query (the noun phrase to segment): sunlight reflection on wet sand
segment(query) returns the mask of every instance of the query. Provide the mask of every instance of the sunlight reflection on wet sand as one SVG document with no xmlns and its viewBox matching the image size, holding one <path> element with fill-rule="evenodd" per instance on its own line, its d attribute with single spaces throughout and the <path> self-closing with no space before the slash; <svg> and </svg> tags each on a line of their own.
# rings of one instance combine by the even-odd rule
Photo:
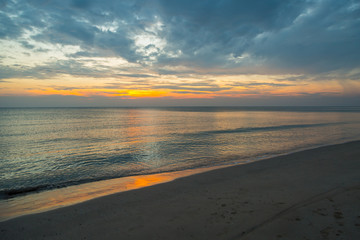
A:
<svg viewBox="0 0 360 240">
<path fill-rule="evenodd" d="M 211 170 L 221 168 L 226 166 L 217 166 L 215 167 L 192 169 L 182 171 L 154 174 L 148 175 L 132 176 L 95 182 L 72 186 L 69 187 L 42 192 L 25 195 L 0 201 L 0 221 L 24 215 L 42 212 L 82 202 L 99 197 L 115 193 L 141 188 L 171 181 L 175 179 Z"/>
</svg>

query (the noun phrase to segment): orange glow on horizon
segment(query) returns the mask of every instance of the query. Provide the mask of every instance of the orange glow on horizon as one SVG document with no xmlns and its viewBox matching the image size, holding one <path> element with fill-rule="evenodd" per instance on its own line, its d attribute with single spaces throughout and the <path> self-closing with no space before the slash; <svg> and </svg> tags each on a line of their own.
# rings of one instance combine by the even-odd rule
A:
<svg viewBox="0 0 360 240">
<path fill-rule="evenodd" d="M 174 92 L 171 90 L 150 90 L 152 89 L 140 90 L 127 89 L 121 90 L 97 89 L 82 89 L 62 90 L 58 90 L 50 88 L 34 90 L 28 90 L 26 95 L 39 96 L 53 95 L 91 97 L 91 96 L 118 97 L 124 97 L 129 99 L 144 98 L 155 98 L 170 97 L 176 99 L 185 99 L 189 98 L 194 99 L 206 98 L 208 99 L 218 97 L 247 97 L 251 96 L 255 97 L 272 95 L 273 96 L 302 96 L 304 92 L 309 94 L 324 93 L 327 95 L 338 95 L 342 92 L 332 86 L 325 88 L 321 88 L 317 86 L 313 86 L 304 88 L 299 86 L 286 88 L 276 88 L 265 86 L 255 90 L 244 88 L 235 88 L 229 91 L 227 90 L 214 93 L 208 92 L 201 92 L 195 93 L 178 91 Z"/>
<path fill-rule="evenodd" d="M 182 93 L 182 91 L 173 92 L 172 90 L 156 90 L 148 89 L 142 90 L 126 89 L 122 90 L 104 89 L 81 89 L 63 90 L 59 90 L 51 88 L 44 88 L 42 89 L 35 89 L 27 90 L 27 95 L 36 96 L 46 96 L 53 95 L 70 96 L 68 95 L 87 97 L 95 96 L 116 97 L 126 97 L 131 99 L 140 98 L 158 98 L 165 97 L 180 98 L 178 99 L 185 98 L 212 98 L 220 95 L 221 94 L 216 94 L 205 92 L 199 94 L 186 92 Z"/>
<path fill-rule="evenodd" d="M 352 82 L 347 85 L 344 83 L 340 84 L 335 80 L 310 82 L 308 81 L 296 81 L 298 82 L 284 81 L 278 82 L 270 76 L 255 76 L 208 76 L 214 80 L 214 87 L 209 87 L 205 81 L 203 86 L 201 85 L 204 80 L 195 78 L 179 79 L 170 79 L 154 78 L 148 81 L 154 85 L 148 84 L 141 85 L 128 79 L 123 83 L 119 84 L 119 88 L 116 88 L 118 79 L 72 78 L 69 76 L 63 76 L 63 78 L 45 79 L 15 79 L 3 81 L 0 88 L 0 96 L 69 96 L 90 97 L 97 96 L 111 98 L 136 99 L 141 98 L 161 98 L 184 99 L 210 99 L 219 97 L 234 98 L 254 98 L 274 96 L 278 96 L 299 97 L 309 95 L 317 94 L 325 96 L 337 96 L 350 94 L 360 89 L 360 84 Z M 169 88 L 156 88 L 156 86 L 165 86 L 169 85 Z"/>
</svg>

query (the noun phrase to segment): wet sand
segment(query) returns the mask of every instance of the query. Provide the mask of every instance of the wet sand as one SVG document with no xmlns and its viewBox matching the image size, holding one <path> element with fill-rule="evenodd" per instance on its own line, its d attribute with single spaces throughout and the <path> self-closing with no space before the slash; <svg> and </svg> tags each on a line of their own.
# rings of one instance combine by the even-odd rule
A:
<svg viewBox="0 0 360 240">
<path fill-rule="evenodd" d="M 24 216 L 0 223 L 0 239 L 360 239 L 360 141 L 348 143 L 318 148 L 247 164 L 224 168 L 178 179 L 174 181 L 140 189 L 115 194 L 95 199 L 75 205 L 37 214 Z"/>
</svg>

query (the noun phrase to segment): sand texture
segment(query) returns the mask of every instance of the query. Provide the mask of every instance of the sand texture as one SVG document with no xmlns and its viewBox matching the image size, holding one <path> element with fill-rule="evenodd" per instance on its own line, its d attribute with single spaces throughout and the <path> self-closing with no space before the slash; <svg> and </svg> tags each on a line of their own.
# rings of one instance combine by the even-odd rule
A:
<svg viewBox="0 0 360 240">
<path fill-rule="evenodd" d="M 79 204 L 43 213 L 20 217 L 0 223 L 0 239 L 155 239 L 360 239 L 360 141 L 314 149 L 243 165 L 229 167 L 199 174 L 154 186 L 111 195 L 95 199 Z"/>
</svg>

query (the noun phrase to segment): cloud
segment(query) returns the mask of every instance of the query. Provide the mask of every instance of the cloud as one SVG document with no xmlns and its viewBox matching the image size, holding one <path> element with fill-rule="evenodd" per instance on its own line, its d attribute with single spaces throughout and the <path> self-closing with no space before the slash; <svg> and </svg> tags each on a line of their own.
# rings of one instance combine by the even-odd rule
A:
<svg viewBox="0 0 360 240">
<path fill-rule="evenodd" d="M 52 62 L 46 65 L 39 65 L 32 67 L 27 67 L 11 66 L 13 67 L 5 66 L 0 66 L 0 79 L 21 78 L 48 79 L 60 75 L 66 74 L 74 76 L 80 76 L 103 77 L 106 73 L 106 71 L 100 71 L 96 69 L 92 68 L 85 67 L 81 62 L 73 60 L 58 60 L 60 61 Z"/>
<path fill-rule="evenodd" d="M 233 86 L 245 86 L 249 87 L 256 86 L 254 87 L 261 86 L 267 86 L 276 87 L 280 87 L 295 86 L 295 84 L 278 83 L 259 82 L 255 82 L 251 83 L 239 82 L 241 83 L 234 83 L 230 85 Z"/>
<path fill-rule="evenodd" d="M 117 74 L 115 75 L 124 77 L 139 78 L 149 78 L 154 77 L 153 75 L 145 74 Z"/>
<path fill-rule="evenodd" d="M 15 24 L 13 22 L 9 16 L 8 16 L 4 13 L 0 13 L 0 38 L 15 38 L 21 35 L 20 28 Z"/>
<path fill-rule="evenodd" d="M 275 33 L 271 32 L 266 33 L 260 38 L 249 48 L 249 52 L 258 58 L 264 59 L 269 66 L 285 69 L 292 72 L 319 73 L 344 69 L 350 70 L 359 67 L 360 59 L 360 30 L 360 5 L 352 1 L 314 1 L 306 7 L 290 26 Z"/>
<path fill-rule="evenodd" d="M 46 77 L 63 74 L 97 77 L 101 75 L 137 78 L 149 78 L 156 74 L 184 76 L 206 74 L 218 75 L 231 74 L 295 74 L 307 78 L 308 74 L 323 76 L 336 72 L 340 74 L 360 68 L 360 4 L 352 0 L 311 0 L 307 1 L 259 0 L 248 1 L 242 0 L 227 0 L 223 1 L 209 0 L 190 1 L 164 0 L 143 1 L 139 0 L 126 0 L 122 1 L 110 0 L 97 1 L 93 0 L 74 0 L 52 1 L 36 0 L 30 1 L 14 0 L 5 2 L 0 9 L 0 39 L 17 42 L 25 54 L 36 57 L 47 53 L 49 57 L 45 60 L 20 71 L 7 63 L 8 59 L 3 56 L 1 66 L 6 71 L 1 74 L 3 78 L 21 75 L 31 77 Z M 137 68 L 124 73 L 124 66 L 104 66 L 95 59 L 100 57 L 105 58 L 113 57 L 124 59 L 129 64 L 138 64 Z M 64 52 L 62 57 L 52 55 L 53 48 Z M 87 66 L 84 57 L 88 58 L 88 63 L 93 59 L 91 68 Z M 359 81 L 359 73 L 348 77 Z M 65 52 L 68 47 L 77 48 L 72 52 Z M 300 77 L 293 77 L 294 82 Z"/>
<path fill-rule="evenodd" d="M 161 85 L 157 86 L 154 86 L 153 89 L 164 89 L 181 90 L 187 90 L 207 92 L 215 92 L 224 90 L 228 90 L 232 88 L 228 87 L 191 87 L 180 85 Z"/>
<path fill-rule="evenodd" d="M 166 36 L 170 43 L 169 50 L 181 50 L 183 57 L 177 58 L 178 62 L 184 61 L 203 66 L 208 66 L 229 64 L 226 60 L 232 55 L 237 57 L 242 55 L 251 45 L 254 38 L 261 33 L 269 31 L 277 31 L 286 26 L 301 13 L 302 5 L 305 5 L 300 1 L 254 1 L 206 1 L 168 1 L 163 0 L 160 5 L 162 17 L 166 23 L 170 23 L 166 27 L 167 31 Z"/>
<path fill-rule="evenodd" d="M 163 18 L 170 23 L 167 27 L 167 36 L 169 44 L 167 51 L 181 50 L 182 56 L 170 59 L 171 64 L 183 64 L 189 66 L 233 68 L 239 68 L 245 71 L 250 67 L 277 69 L 278 73 L 320 73 L 342 69 L 352 69 L 358 67 L 360 63 L 360 21 L 360 6 L 353 1 L 323 1 L 258 1 L 198 1 L 192 4 L 184 2 L 162 1 Z M 169 63 L 169 57 L 160 58 L 160 64 Z"/>
</svg>

